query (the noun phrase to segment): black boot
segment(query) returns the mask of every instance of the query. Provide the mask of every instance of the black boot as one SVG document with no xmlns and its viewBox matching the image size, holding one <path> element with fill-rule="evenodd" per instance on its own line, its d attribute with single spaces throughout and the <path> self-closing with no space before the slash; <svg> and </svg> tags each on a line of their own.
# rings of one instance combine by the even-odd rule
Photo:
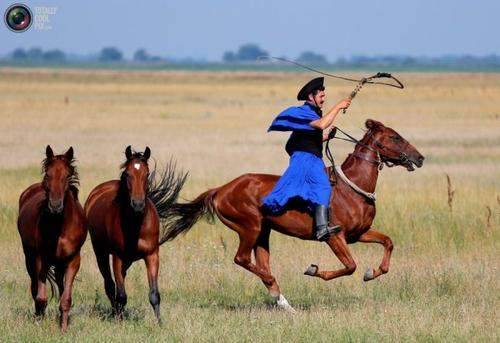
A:
<svg viewBox="0 0 500 343">
<path fill-rule="evenodd" d="M 317 205 L 315 209 L 315 214 L 314 218 L 315 222 L 315 226 L 313 234 L 313 238 L 319 241 L 327 241 L 331 233 L 336 233 L 340 231 L 340 226 L 338 225 L 331 227 L 328 226 L 329 220 L 328 211 L 328 207 L 321 205 Z"/>
</svg>

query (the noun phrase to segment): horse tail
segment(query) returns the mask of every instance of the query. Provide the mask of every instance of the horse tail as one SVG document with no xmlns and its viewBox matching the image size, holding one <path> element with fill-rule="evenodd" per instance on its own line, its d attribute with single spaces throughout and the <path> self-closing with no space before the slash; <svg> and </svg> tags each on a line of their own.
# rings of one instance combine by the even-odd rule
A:
<svg viewBox="0 0 500 343">
<path fill-rule="evenodd" d="M 150 174 L 148 181 L 149 190 L 148 197 L 154 204 L 158 214 L 162 228 L 165 228 L 172 217 L 171 212 L 171 208 L 176 202 L 180 192 L 187 178 L 188 173 L 181 172 L 177 172 L 176 167 L 176 163 L 172 160 L 170 160 L 164 169 L 160 171 L 157 170 L 156 166 Z"/>
<path fill-rule="evenodd" d="M 51 297 L 52 299 L 56 295 L 58 300 L 61 296 L 61 294 L 59 294 L 57 285 L 56 280 L 55 271 L 55 267 L 54 265 L 50 265 L 47 274 L 47 279 L 49 282 L 51 290 Z"/>
<path fill-rule="evenodd" d="M 181 204 L 177 203 L 170 208 L 170 219 L 168 223 L 165 227 L 165 231 L 162 235 L 160 241 L 160 245 L 168 241 L 175 239 L 179 234 L 188 232 L 196 222 L 204 216 L 207 216 L 210 223 L 213 223 L 215 216 L 215 210 L 213 200 L 213 198 L 219 188 L 214 188 L 199 195 L 197 198 L 190 202 Z"/>
</svg>

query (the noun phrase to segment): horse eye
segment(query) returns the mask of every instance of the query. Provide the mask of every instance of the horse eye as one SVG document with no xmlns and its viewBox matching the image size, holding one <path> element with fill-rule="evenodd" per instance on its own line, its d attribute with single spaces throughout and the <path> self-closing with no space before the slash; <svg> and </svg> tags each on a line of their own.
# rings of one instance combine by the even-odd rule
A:
<svg viewBox="0 0 500 343">
<path fill-rule="evenodd" d="M 400 139 L 400 136 L 392 136 L 391 138 L 395 141 L 400 141 L 401 137 Z"/>
</svg>

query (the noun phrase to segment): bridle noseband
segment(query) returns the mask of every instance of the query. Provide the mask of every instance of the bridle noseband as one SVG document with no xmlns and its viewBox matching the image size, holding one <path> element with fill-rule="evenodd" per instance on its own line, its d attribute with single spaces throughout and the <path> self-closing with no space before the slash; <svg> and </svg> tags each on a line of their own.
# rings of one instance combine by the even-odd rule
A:
<svg viewBox="0 0 500 343">
<path fill-rule="evenodd" d="M 407 164 L 409 160 L 407 155 L 403 152 L 397 151 L 386 146 L 380 142 L 380 141 L 373 137 L 373 131 L 370 132 L 368 139 L 372 138 L 373 143 L 378 149 L 364 143 L 337 127 L 335 127 L 335 130 L 332 135 L 330 135 L 326 143 L 325 149 L 325 153 L 330 162 L 334 167 L 334 160 L 330 150 L 329 145 L 330 140 L 334 138 L 351 142 L 361 146 L 375 153 L 377 157 L 376 160 L 370 157 L 360 153 L 356 151 L 350 154 L 354 156 L 365 160 L 378 166 L 379 171 L 383 169 L 384 164 L 389 168 L 393 167 L 397 164 L 390 161 L 395 159 L 386 155 L 382 152 L 378 150 L 386 151 L 395 155 L 398 155 L 399 160 L 397 161 L 402 165 Z M 336 137 L 336 131 L 339 131 L 348 138 Z"/>
</svg>

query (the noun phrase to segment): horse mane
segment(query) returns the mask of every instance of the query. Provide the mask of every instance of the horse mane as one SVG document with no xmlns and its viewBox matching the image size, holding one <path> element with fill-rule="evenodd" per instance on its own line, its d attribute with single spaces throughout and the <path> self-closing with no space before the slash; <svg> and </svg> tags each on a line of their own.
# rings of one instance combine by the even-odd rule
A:
<svg viewBox="0 0 500 343">
<path fill-rule="evenodd" d="M 77 200 L 78 198 L 80 181 L 78 172 L 75 164 L 77 159 L 73 157 L 70 161 L 63 155 L 57 155 L 51 158 L 45 158 L 42 162 L 42 174 L 46 174 L 47 171 L 51 164 L 55 160 L 60 160 L 66 163 L 69 170 L 69 179 L 68 177 L 69 189 Z"/>
</svg>

